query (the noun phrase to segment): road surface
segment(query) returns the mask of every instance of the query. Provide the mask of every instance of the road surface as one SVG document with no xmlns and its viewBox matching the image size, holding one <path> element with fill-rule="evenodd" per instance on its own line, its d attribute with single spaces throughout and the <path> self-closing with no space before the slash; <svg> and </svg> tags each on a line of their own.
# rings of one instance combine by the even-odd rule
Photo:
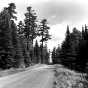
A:
<svg viewBox="0 0 88 88">
<path fill-rule="evenodd" d="M 40 67 L 34 68 L 30 70 L 30 69 L 26 71 L 22 72 L 12 75 L 5 77 L 0 78 L 0 88 L 52 88 L 53 86 L 54 77 L 54 73 L 52 69 L 50 67 L 46 66 L 44 66 Z"/>
</svg>

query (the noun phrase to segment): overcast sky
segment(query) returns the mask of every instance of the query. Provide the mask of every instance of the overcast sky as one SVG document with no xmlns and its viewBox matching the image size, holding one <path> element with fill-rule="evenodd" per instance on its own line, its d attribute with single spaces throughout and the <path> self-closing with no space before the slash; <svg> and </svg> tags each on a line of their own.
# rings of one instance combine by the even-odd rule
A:
<svg viewBox="0 0 88 88">
<path fill-rule="evenodd" d="M 72 30 L 73 27 L 76 27 L 81 30 L 82 25 L 87 24 L 88 24 L 88 0 L 0 0 L 0 10 L 4 8 L 3 7 L 7 6 L 9 4 L 7 3 L 14 2 L 16 4 L 18 15 L 17 13 L 18 19 L 19 20 L 24 19 L 24 14 L 26 11 L 26 7 L 28 6 L 32 6 L 34 10 L 35 10 L 37 14 L 39 19 L 45 18 L 47 19 L 49 24 L 50 24 L 51 30 L 50 28 L 50 32 L 52 35 L 52 39 L 49 41 L 48 46 L 51 50 L 53 46 L 56 46 L 63 41 L 66 30 L 66 26 L 69 25 L 71 30 Z"/>
</svg>

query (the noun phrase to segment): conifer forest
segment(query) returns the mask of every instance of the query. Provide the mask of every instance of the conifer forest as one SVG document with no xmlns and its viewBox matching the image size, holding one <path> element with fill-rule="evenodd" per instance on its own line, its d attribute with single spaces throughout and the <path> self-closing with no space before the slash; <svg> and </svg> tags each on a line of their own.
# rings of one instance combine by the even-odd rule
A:
<svg viewBox="0 0 88 88">
<path fill-rule="evenodd" d="M 8 69 L 12 67 L 18 68 L 21 67 L 27 67 L 34 63 L 44 63 L 48 64 L 49 58 L 49 53 L 47 47 L 47 42 L 50 38 L 49 30 L 50 28 L 47 23 L 47 19 L 42 19 L 41 22 L 38 22 L 36 13 L 35 12 L 32 8 L 31 6 L 27 7 L 27 10 L 25 14 L 24 13 L 25 17 L 24 21 L 19 21 L 17 25 L 15 22 L 15 20 L 17 20 L 16 14 L 17 12 L 15 11 L 16 9 L 15 3 L 11 3 L 7 6 L 9 7 L 4 7 L 4 8 L 0 13 L 0 42 L 1 40 L 0 45 L 0 68 L 3 69 Z M 40 40 L 40 44 L 39 46 L 37 39 L 35 43 L 34 40 L 35 39 L 38 37 L 42 38 Z"/>
<path fill-rule="evenodd" d="M 0 13 L 0 51 L 0 68 L 3 69 L 8 69 L 12 67 L 16 68 L 23 67 L 27 67 L 33 64 L 41 63 L 42 64 L 50 64 L 49 60 L 50 54 L 50 52 L 47 47 L 47 41 L 51 39 L 52 35 L 49 34 L 50 27 L 48 24 L 48 23 L 47 19 L 43 19 L 40 21 L 38 21 L 36 12 L 32 8 L 31 6 L 27 7 L 26 9 L 26 13 L 24 13 L 25 19 L 22 21 L 16 22 L 17 18 L 16 14 L 17 14 L 16 10 L 16 6 L 15 3 L 11 3 L 7 5 L 9 6 L 8 7 L 4 7 L 2 11 Z M 74 27 L 72 32 L 70 32 L 70 29 L 68 24 L 65 35 L 65 38 L 61 45 L 62 46 L 55 47 L 53 48 L 51 57 L 52 59 L 52 64 L 61 64 L 67 67 L 67 68 L 75 70 L 81 72 L 88 72 L 88 51 L 88 27 L 85 23 L 80 32 L 76 27 Z M 40 39 L 39 41 L 37 37 L 41 38 Z M 34 41 L 35 39 L 35 43 Z"/>
<path fill-rule="evenodd" d="M 69 19 L 68 12 L 70 11 L 72 14 L 72 10 L 68 9 L 67 8 L 70 7 L 66 5 L 67 13 L 66 11 L 62 9 L 57 10 L 57 3 L 50 3 L 51 4 L 52 4 L 51 8 L 47 8 L 48 5 L 47 3 L 46 6 L 43 7 L 47 10 L 42 14 L 46 13 L 46 18 L 41 17 L 37 12 L 31 5 L 27 6 L 25 11 L 20 11 L 24 14 L 24 18 L 20 19 L 19 21 L 18 15 L 17 8 L 16 4 L 11 2 L 6 7 L 4 6 L 0 12 L 0 88 L 88 88 L 88 25 L 86 24 L 82 24 L 81 29 L 79 29 L 75 26 L 71 28 L 71 24 L 66 24 L 65 35 L 64 34 L 64 39 L 59 45 L 60 38 L 56 38 L 56 42 L 58 39 L 58 46 L 56 46 L 52 47 L 53 42 L 48 45 L 49 41 L 53 41 L 56 43 L 54 39 L 53 38 L 54 33 L 51 33 L 50 32 L 52 27 L 54 32 L 55 31 L 58 33 L 54 35 L 58 36 L 56 35 L 60 36 L 63 29 L 57 29 L 58 31 L 54 30 L 56 29 L 53 29 L 58 27 L 53 27 L 52 26 L 54 25 L 50 24 L 50 20 L 48 21 L 49 15 L 47 18 L 47 14 L 49 14 L 47 9 L 53 9 L 51 10 L 53 11 L 50 10 L 50 14 L 54 13 L 55 14 L 59 13 L 57 12 L 60 10 L 60 12 L 64 14 L 65 12 L 65 16 L 60 16 L 64 19 L 66 14 L 67 18 L 65 19 Z M 53 15 L 50 19 L 55 19 L 55 16 Z M 56 20 L 57 21 L 59 16 L 56 16 Z M 54 12 L 53 7 L 56 7 L 55 8 L 55 13 Z M 49 49 L 50 46 L 52 49 Z M 57 24 L 53 24 L 55 25 L 57 26 Z M 71 17 L 74 18 L 74 16 Z M 61 22 L 60 18 L 59 19 Z M 62 23 L 57 23 L 60 24 Z M 64 8 L 65 9 L 65 5 Z"/>
</svg>

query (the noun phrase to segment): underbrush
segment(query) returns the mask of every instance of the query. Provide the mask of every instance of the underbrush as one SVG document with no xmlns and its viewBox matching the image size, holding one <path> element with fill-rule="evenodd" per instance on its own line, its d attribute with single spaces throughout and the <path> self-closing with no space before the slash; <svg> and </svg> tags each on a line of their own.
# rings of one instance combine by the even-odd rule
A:
<svg viewBox="0 0 88 88">
<path fill-rule="evenodd" d="M 54 88 L 88 88 L 88 80 L 86 79 L 87 75 L 88 74 L 83 73 L 79 73 L 68 69 L 63 67 L 62 65 L 62 67 L 56 66 L 55 73 L 55 77 Z"/>
</svg>

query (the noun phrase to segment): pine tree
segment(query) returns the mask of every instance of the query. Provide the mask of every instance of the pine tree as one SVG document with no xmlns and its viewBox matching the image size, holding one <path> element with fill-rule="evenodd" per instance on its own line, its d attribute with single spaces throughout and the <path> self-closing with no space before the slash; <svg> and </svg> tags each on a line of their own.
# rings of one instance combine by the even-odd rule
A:
<svg viewBox="0 0 88 88">
<path fill-rule="evenodd" d="M 37 23 L 36 22 L 37 18 L 36 14 L 34 10 L 32 10 L 32 7 L 27 7 L 27 12 L 25 13 L 25 17 L 24 24 L 25 22 L 24 27 L 24 32 L 23 32 L 27 42 L 27 51 L 30 52 L 30 54 L 29 52 L 31 59 L 31 63 L 34 56 L 33 49 L 33 41 L 37 36 Z"/>
<path fill-rule="evenodd" d="M 72 69 L 76 70 L 77 68 L 77 64 L 76 63 L 79 49 L 78 46 L 79 48 L 79 43 L 81 39 L 81 32 L 79 31 L 75 28 L 73 28 L 73 30 L 70 36 L 71 36 L 71 61 L 72 59 L 71 64 Z"/>
<path fill-rule="evenodd" d="M 0 14 L 0 31 L 1 29 L 0 35 L 0 39 L 2 42 L 0 44 L 1 49 L 0 50 L 1 58 L 0 56 L 1 60 L 0 58 L 1 61 L 0 66 L 2 68 L 8 68 L 12 67 L 14 59 L 13 60 L 14 52 L 14 48 L 12 44 L 12 40 L 11 33 L 12 33 L 11 26 L 11 20 L 15 18 L 14 14 L 16 13 L 15 10 L 15 4 L 14 3 L 10 3 L 9 6 L 4 8 L 4 9 Z"/>
<path fill-rule="evenodd" d="M 25 25 L 24 34 L 28 41 L 31 41 L 33 45 L 33 41 L 37 36 L 37 27 L 36 29 L 37 26 L 36 21 L 37 17 L 35 11 L 34 13 L 34 9 L 33 11 L 31 7 L 27 7 L 27 13 L 25 13 Z"/>
<path fill-rule="evenodd" d="M 52 58 L 53 64 L 61 64 L 61 60 L 60 55 L 61 49 L 59 45 L 58 45 L 57 49 L 55 46 L 53 49 L 52 54 Z"/>
<path fill-rule="evenodd" d="M 27 49 L 27 43 L 26 45 L 27 40 L 24 35 L 24 29 L 25 27 L 23 22 L 21 21 L 20 20 L 17 26 L 18 28 L 17 27 L 17 32 L 21 41 L 23 51 L 24 59 L 25 66 L 28 67 L 29 66 L 31 61 L 30 60 L 30 54 L 28 50 Z"/>
<path fill-rule="evenodd" d="M 11 26 L 11 19 L 14 19 L 15 8 L 15 4 L 14 3 L 10 3 L 8 7 L 5 7 L 3 11 L 1 11 L 0 16 L 0 42 L 1 40 L 0 45 L 0 68 L 3 68 L 4 69 L 12 67 L 14 60 L 13 58 L 14 54 L 14 49 L 12 44 L 12 40 L 11 33 L 12 33 Z"/>
<path fill-rule="evenodd" d="M 24 59 L 23 52 L 22 43 L 20 38 L 17 33 L 17 28 L 15 23 L 14 22 L 13 20 L 11 24 L 12 34 L 12 41 L 15 53 L 14 56 L 15 61 L 14 66 L 17 67 L 23 67 L 24 65 Z"/>
<path fill-rule="evenodd" d="M 41 60 L 43 64 L 43 50 L 44 42 L 49 41 L 47 40 L 52 39 L 50 37 L 49 30 L 50 28 L 47 24 L 47 20 L 45 19 L 44 18 L 41 22 L 40 26 L 39 24 L 40 27 L 38 31 L 39 31 L 39 36 L 41 36 L 41 41 L 40 39 L 41 45 Z"/>
<path fill-rule="evenodd" d="M 86 25 L 85 24 L 85 28 L 86 29 L 82 28 L 82 37 L 79 44 L 79 49 L 77 61 L 77 67 L 78 69 L 77 70 L 84 72 L 86 72 L 86 69 L 88 61 L 87 59 L 88 57 L 88 30 Z"/>
<path fill-rule="evenodd" d="M 81 32 L 79 31 L 75 28 L 74 27 L 72 33 L 69 32 L 69 27 L 67 27 L 66 37 L 65 40 L 62 45 L 60 53 L 60 56 L 62 64 L 63 64 L 71 69 L 77 70 L 78 69 L 77 65 L 78 67 L 79 59 L 78 60 L 79 53 L 77 52 L 81 51 L 79 49 L 79 45 L 81 38 Z"/>
<path fill-rule="evenodd" d="M 62 64 L 63 64 L 67 66 L 69 65 L 69 60 L 68 56 L 69 56 L 71 50 L 71 46 L 70 35 L 69 26 L 67 26 L 66 37 L 64 41 L 64 43 L 63 41 L 61 48 L 62 46 L 60 56 Z"/>
</svg>

